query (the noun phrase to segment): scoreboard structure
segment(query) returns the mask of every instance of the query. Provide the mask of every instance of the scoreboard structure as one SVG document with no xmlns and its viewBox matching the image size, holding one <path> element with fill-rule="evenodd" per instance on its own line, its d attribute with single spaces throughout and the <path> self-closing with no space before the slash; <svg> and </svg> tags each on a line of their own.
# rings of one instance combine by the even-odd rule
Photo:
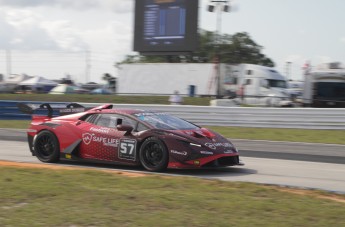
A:
<svg viewBox="0 0 345 227">
<path fill-rule="evenodd" d="M 196 50 L 198 46 L 198 4 L 199 0 L 136 0 L 135 7 L 135 23 L 134 46 L 134 50 L 144 55 L 172 55 L 192 52 Z"/>
</svg>

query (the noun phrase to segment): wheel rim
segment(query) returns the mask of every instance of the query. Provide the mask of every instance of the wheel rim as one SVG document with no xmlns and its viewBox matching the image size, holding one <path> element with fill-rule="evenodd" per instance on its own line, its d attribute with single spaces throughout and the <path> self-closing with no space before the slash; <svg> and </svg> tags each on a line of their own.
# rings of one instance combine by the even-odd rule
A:
<svg viewBox="0 0 345 227">
<path fill-rule="evenodd" d="M 54 139 L 49 135 L 43 135 L 38 139 L 36 147 L 36 152 L 42 157 L 48 157 L 52 155 L 54 153 L 56 146 L 54 142 Z"/>
<path fill-rule="evenodd" d="M 152 167 L 156 167 L 157 166 L 162 162 L 163 158 L 163 154 L 164 150 L 162 146 L 154 142 L 153 142 L 146 144 L 144 151 L 143 158 L 146 164 Z"/>
</svg>

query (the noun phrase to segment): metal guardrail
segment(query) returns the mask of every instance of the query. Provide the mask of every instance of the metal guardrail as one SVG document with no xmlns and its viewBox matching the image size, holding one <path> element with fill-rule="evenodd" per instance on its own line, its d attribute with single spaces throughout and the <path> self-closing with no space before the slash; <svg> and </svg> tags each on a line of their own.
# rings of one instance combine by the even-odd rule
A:
<svg viewBox="0 0 345 227">
<path fill-rule="evenodd" d="M 166 112 L 185 119 L 199 125 L 228 126 L 251 127 L 278 128 L 289 128 L 312 129 L 345 129 L 345 109 L 295 108 L 276 108 L 236 107 L 222 107 L 200 106 L 188 106 L 150 105 L 114 105 L 122 108 L 126 107 L 131 108 L 155 110 Z"/>
<path fill-rule="evenodd" d="M 151 105 L 129 104 L 113 104 L 118 108 L 131 108 L 166 112 L 182 118 L 199 125 L 227 126 L 250 127 L 275 128 L 288 128 L 311 129 L 330 129 L 345 130 L 345 108 L 339 108 L 335 109 L 327 108 L 277 108 L 237 107 L 224 107 L 173 105 Z M 0 119 L 30 119 L 30 115 L 20 113 L 16 106 L 18 102 L 14 101 L 0 101 Z M 87 107 L 94 107 L 100 105 L 99 103 L 79 103 Z M 26 102 L 29 103 L 43 103 L 41 102 Z"/>
</svg>

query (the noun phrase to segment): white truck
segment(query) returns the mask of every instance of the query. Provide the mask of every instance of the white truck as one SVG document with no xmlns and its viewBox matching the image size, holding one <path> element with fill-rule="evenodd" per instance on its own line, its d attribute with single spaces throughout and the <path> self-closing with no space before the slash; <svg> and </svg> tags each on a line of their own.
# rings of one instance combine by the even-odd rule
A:
<svg viewBox="0 0 345 227">
<path fill-rule="evenodd" d="M 243 98 L 238 99 L 250 105 L 269 106 L 283 106 L 290 105 L 289 95 L 286 91 L 287 87 L 287 83 L 284 77 L 272 68 L 257 65 L 245 64 L 233 65 L 221 64 L 219 74 L 217 72 L 217 65 L 210 63 L 145 63 L 141 64 L 122 64 L 119 66 L 118 83 L 118 93 L 123 94 L 171 94 L 177 90 L 182 95 L 213 96 L 217 95 L 217 75 L 220 75 L 219 91 L 221 96 L 234 98 L 235 94 L 240 95 L 240 90 L 244 91 Z"/>
<path fill-rule="evenodd" d="M 303 99 L 303 105 L 310 107 L 345 107 L 345 68 L 342 64 L 338 62 L 332 63 L 325 63 L 320 65 L 314 69 L 306 71 L 305 76 L 304 88 Z"/>
<path fill-rule="evenodd" d="M 290 97 L 290 93 L 288 91 L 287 82 L 284 76 L 272 68 L 259 65 L 247 64 L 240 64 L 236 65 L 223 65 L 221 72 L 222 89 L 221 93 L 233 96 L 235 92 L 237 96 L 243 103 L 258 106 L 291 106 L 292 104 Z"/>
</svg>

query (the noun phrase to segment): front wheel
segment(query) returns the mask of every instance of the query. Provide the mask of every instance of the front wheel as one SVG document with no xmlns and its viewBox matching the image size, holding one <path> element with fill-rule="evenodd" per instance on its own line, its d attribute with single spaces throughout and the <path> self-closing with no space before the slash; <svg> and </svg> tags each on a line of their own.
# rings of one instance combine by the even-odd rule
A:
<svg viewBox="0 0 345 227">
<path fill-rule="evenodd" d="M 53 163 L 59 161 L 59 154 L 60 152 L 58 139 L 56 137 L 52 132 L 48 131 L 41 131 L 37 136 L 34 141 L 34 153 L 39 160 L 43 162 Z"/>
<path fill-rule="evenodd" d="M 151 138 L 146 139 L 142 145 L 139 152 L 139 156 L 140 162 L 146 170 L 157 172 L 165 170 L 167 168 L 168 164 L 169 157 L 168 156 L 168 151 L 164 143 L 160 140 L 154 137 L 149 137 Z"/>
</svg>

